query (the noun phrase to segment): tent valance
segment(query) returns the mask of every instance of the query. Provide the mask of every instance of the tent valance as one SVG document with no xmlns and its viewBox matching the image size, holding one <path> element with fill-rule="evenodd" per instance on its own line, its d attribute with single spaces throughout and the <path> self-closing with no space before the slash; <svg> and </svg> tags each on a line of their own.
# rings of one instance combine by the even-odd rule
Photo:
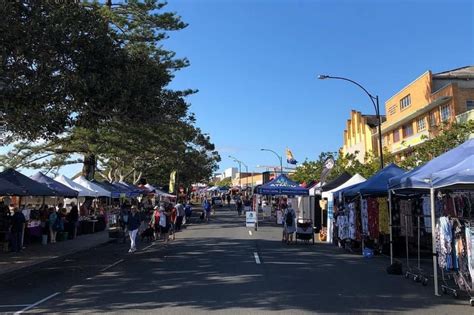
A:
<svg viewBox="0 0 474 315">
<path fill-rule="evenodd" d="M 0 178 L 6 182 L 10 183 L 11 187 L 9 189 L 7 184 L 5 184 L 5 190 L 10 190 L 13 192 L 22 192 L 17 196 L 56 196 L 56 192 L 48 188 L 47 186 L 37 182 L 13 169 L 7 169 L 0 173 Z M 20 189 L 20 191 L 13 189 L 16 187 Z"/>
<path fill-rule="evenodd" d="M 388 195 L 388 183 L 389 179 L 403 174 L 406 171 L 392 163 L 381 170 L 367 180 L 348 189 L 344 191 L 344 197 L 352 197 L 358 195 Z"/>
<path fill-rule="evenodd" d="M 300 187 L 298 183 L 293 181 L 289 179 L 286 175 L 283 174 L 269 182 L 259 187 L 257 190 L 259 194 L 268 195 L 308 195 L 309 193 L 307 188 Z"/>
<path fill-rule="evenodd" d="M 54 180 L 59 182 L 72 189 L 76 190 L 78 193 L 78 197 L 96 197 L 96 193 L 93 191 L 75 182 L 69 178 L 63 175 L 57 176 Z"/>
<path fill-rule="evenodd" d="M 55 192 L 57 196 L 72 198 L 76 198 L 78 196 L 78 192 L 75 190 L 45 175 L 41 172 L 37 172 L 37 173 L 31 176 L 31 179 L 46 186 Z"/>
</svg>

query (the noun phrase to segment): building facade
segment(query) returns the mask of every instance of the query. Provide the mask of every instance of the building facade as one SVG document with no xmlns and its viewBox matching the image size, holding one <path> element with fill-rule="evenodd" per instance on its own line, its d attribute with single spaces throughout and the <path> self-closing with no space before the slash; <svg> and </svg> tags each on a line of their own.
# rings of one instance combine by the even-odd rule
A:
<svg viewBox="0 0 474 315">
<path fill-rule="evenodd" d="M 400 158 L 410 153 L 416 145 L 434 137 L 438 134 L 442 125 L 454 122 L 457 116 L 474 108 L 474 65 L 434 74 L 429 70 L 424 73 L 385 102 L 386 121 L 382 124 L 383 146 Z"/>
<path fill-rule="evenodd" d="M 358 111 L 352 110 L 350 119 L 347 120 L 344 132 L 344 144 L 341 149 L 343 154 L 355 154 L 358 160 L 363 164 L 366 153 L 373 152 L 377 157 L 379 152 L 378 145 L 378 120 L 376 115 L 365 115 Z M 382 116 L 382 123 L 386 118 Z"/>
</svg>

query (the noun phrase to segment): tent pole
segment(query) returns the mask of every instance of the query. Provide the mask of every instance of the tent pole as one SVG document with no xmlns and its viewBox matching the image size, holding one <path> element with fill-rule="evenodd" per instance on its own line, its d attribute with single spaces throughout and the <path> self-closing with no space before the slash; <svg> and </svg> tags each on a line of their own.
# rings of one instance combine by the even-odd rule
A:
<svg viewBox="0 0 474 315">
<path fill-rule="evenodd" d="M 434 287 L 434 294 L 439 297 L 438 286 L 438 281 L 437 262 L 436 245 L 435 224 L 435 189 L 430 187 L 431 212 L 431 216 L 432 238 L 432 254 L 433 259 Z"/>
<path fill-rule="evenodd" d="M 393 237 L 392 218 L 392 192 L 389 188 L 388 194 L 389 212 L 389 224 L 390 230 L 389 228 L 390 236 L 390 263 L 393 264 Z"/>
</svg>

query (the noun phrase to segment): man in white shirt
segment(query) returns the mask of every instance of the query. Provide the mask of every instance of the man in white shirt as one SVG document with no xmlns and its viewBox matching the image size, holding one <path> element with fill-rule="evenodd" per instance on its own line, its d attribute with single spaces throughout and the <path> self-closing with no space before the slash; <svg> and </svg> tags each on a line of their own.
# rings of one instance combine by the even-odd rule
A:
<svg viewBox="0 0 474 315">
<path fill-rule="evenodd" d="M 177 212 L 176 225 L 176 231 L 180 231 L 183 221 L 185 214 L 185 209 L 182 203 L 178 202 L 175 206 Z"/>
</svg>

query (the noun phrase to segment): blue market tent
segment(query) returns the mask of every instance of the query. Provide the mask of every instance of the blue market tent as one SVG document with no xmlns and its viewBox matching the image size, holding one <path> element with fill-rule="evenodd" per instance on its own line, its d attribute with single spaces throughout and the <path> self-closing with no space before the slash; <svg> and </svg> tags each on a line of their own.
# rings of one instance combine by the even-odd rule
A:
<svg viewBox="0 0 474 315">
<path fill-rule="evenodd" d="M 474 156 L 471 155 L 467 157 L 459 163 L 453 166 L 442 171 L 438 172 L 432 174 L 432 186 L 436 189 L 448 187 L 452 189 L 470 189 L 474 188 Z"/>
<path fill-rule="evenodd" d="M 52 190 L 54 191 L 57 196 L 75 198 L 78 196 L 78 192 L 64 185 L 45 175 L 41 172 L 39 172 L 31 176 L 31 180 L 32 179 L 37 182 L 46 186 Z"/>
<path fill-rule="evenodd" d="M 123 182 L 113 182 L 112 185 L 118 188 L 121 193 L 125 193 L 126 197 L 129 198 L 135 198 L 141 195 L 142 191 L 139 189 L 131 185 L 127 184 Z"/>
<path fill-rule="evenodd" d="M 387 195 L 388 191 L 388 183 L 389 179 L 402 174 L 406 171 L 392 163 L 381 170 L 364 182 L 361 183 L 344 190 L 344 196 L 348 197 L 352 197 L 358 195 Z"/>
<path fill-rule="evenodd" d="M 407 190 L 420 189 L 429 190 L 432 186 L 432 179 L 433 174 L 441 171 L 460 163 L 468 157 L 474 155 L 474 138 L 465 142 L 459 146 L 433 159 L 425 164 L 410 171 L 400 176 L 393 178 L 389 181 L 389 188 L 393 190 Z"/>
<path fill-rule="evenodd" d="M 14 184 L 3 179 L 0 179 L 0 196 L 24 196 L 28 195 L 26 190 Z"/>
<path fill-rule="evenodd" d="M 301 187 L 298 183 L 293 181 L 289 179 L 286 175 L 283 174 L 269 182 L 257 188 L 257 193 L 264 195 L 309 195 L 309 189 Z"/>
<path fill-rule="evenodd" d="M 0 178 L 8 182 L 21 188 L 24 192 L 23 196 L 56 196 L 56 193 L 45 185 L 41 184 L 18 172 L 13 169 L 7 169 L 0 173 Z"/>
<path fill-rule="evenodd" d="M 101 182 L 94 180 L 92 180 L 92 182 L 111 192 L 111 198 L 120 198 L 120 196 L 121 192 L 119 188 L 108 182 L 104 181 L 105 182 Z"/>
</svg>

